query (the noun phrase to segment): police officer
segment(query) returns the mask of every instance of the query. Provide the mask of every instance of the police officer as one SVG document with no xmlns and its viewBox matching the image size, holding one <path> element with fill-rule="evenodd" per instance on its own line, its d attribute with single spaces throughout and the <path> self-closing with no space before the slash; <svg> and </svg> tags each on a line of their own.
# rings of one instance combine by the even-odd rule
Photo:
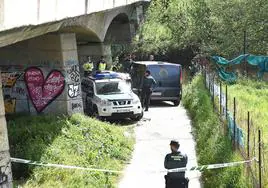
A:
<svg viewBox="0 0 268 188">
<path fill-rule="evenodd" d="M 115 59 L 115 60 L 112 67 L 112 71 L 116 71 L 115 72 L 120 70 L 121 69 L 121 65 L 119 63 L 119 59 L 118 55 Z"/>
<path fill-rule="evenodd" d="M 101 56 L 101 58 L 97 63 L 97 71 L 102 71 L 106 70 L 107 63 L 106 62 L 104 59 L 104 56 Z"/>
<path fill-rule="evenodd" d="M 167 169 L 171 169 L 178 168 L 186 167 L 188 161 L 188 157 L 180 152 L 178 150 L 180 146 L 179 142 L 175 140 L 172 140 L 170 143 L 171 153 L 166 155 L 164 163 L 164 167 Z M 185 178 L 185 172 L 170 172 L 165 176 L 166 182 L 166 188 L 187 188 L 188 186 L 188 180 L 189 179 Z"/>
<path fill-rule="evenodd" d="M 153 87 L 157 86 L 156 85 L 156 82 L 154 78 L 151 75 L 150 71 L 148 70 L 146 70 L 142 83 L 141 90 L 141 100 L 143 108 L 145 107 L 145 111 L 148 111 L 150 100 L 151 95 L 152 93 Z"/>
<path fill-rule="evenodd" d="M 124 72 L 129 73 L 131 69 L 132 64 L 134 63 L 133 56 L 132 54 L 129 54 L 126 58 L 124 62 Z"/>
<path fill-rule="evenodd" d="M 84 74 L 85 77 L 89 76 L 92 72 L 93 71 L 93 67 L 94 67 L 92 60 L 91 62 L 91 58 L 92 57 L 88 56 L 88 61 L 83 64 Z"/>
</svg>

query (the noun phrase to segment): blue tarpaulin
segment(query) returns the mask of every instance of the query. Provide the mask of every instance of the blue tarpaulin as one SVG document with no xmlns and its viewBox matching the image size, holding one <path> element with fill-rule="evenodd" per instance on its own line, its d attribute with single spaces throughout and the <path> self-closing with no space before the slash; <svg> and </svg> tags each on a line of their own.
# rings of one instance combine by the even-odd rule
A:
<svg viewBox="0 0 268 188">
<path fill-rule="evenodd" d="M 268 56 L 259 56 L 247 54 L 243 54 L 245 55 L 241 55 L 231 60 L 230 61 L 222 57 L 218 56 L 213 56 L 211 57 L 214 62 L 218 65 L 217 72 L 218 70 L 219 77 L 225 81 L 232 83 L 236 81 L 237 77 L 235 73 L 225 71 L 225 67 L 229 66 L 236 65 L 243 63 L 244 61 L 251 65 L 260 67 L 259 68 L 258 77 L 261 78 L 263 77 L 264 72 L 268 72 Z"/>
</svg>

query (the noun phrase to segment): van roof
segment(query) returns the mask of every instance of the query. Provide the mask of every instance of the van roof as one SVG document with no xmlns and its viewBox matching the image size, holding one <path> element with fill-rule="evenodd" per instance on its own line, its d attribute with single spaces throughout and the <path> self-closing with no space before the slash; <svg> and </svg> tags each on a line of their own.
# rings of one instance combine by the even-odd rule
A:
<svg viewBox="0 0 268 188">
<path fill-rule="evenodd" d="M 171 63 L 167 62 L 157 61 L 135 61 L 134 64 L 149 65 L 169 65 L 182 66 L 179 64 Z"/>
</svg>

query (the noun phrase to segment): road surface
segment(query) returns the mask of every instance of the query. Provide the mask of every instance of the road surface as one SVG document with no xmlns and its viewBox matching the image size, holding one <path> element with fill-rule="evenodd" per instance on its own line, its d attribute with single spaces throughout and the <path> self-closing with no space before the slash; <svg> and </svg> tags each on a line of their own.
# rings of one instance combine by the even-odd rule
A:
<svg viewBox="0 0 268 188">
<path fill-rule="evenodd" d="M 144 119 L 138 123 L 135 129 L 136 138 L 136 142 L 132 158 L 129 165 L 126 167 L 125 172 L 119 184 L 119 188 L 165 188 L 164 174 L 166 174 L 160 171 L 164 170 L 164 158 L 167 153 L 170 152 L 169 144 L 171 139 L 177 139 L 181 144 L 180 150 L 188 155 L 188 166 L 193 166 L 197 165 L 195 148 L 195 144 L 192 133 L 190 120 L 183 106 L 175 107 L 168 103 L 159 103 L 161 104 L 156 104 L 149 109 L 149 112 L 145 112 Z M 199 179 L 201 174 L 193 171 L 185 174 L 190 179 L 189 188 L 199 188 L 201 187 Z"/>
</svg>

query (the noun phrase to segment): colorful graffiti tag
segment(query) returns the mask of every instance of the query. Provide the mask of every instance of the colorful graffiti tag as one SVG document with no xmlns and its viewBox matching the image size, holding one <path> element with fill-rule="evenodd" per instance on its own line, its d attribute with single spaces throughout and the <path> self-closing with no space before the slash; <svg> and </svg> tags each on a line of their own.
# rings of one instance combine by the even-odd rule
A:
<svg viewBox="0 0 268 188">
<path fill-rule="evenodd" d="M 1 73 L 2 83 L 3 87 L 13 87 L 15 84 L 17 80 L 22 74 L 23 73 L 15 72 L 3 72 Z"/>
<path fill-rule="evenodd" d="M 27 69 L 26 70 L 24 76 L 25 83 L 27 87 L 29 96 L 35 108 L 38 113 L 42 112 L 50 103 L 54 100 L 64 91 L 65 83 L 65 79 L 63 75 L 60 71 L 56 70 L 52 70 L 47 76 L 45 79 L 42 70 L 36 67 L 31 67 Z"/>
<path fill-rule="evenodd" d="M 16 97 L 13 97 L 13 90 L 15 89 L 15 85 L 17 81 L 21 76 L 24 73 L 20 72 L 2 72 L 1 74 L 4 98 L 5 113 L 9 114 L 10 113 L 14 113 L 16 110 Z M 18 89 L 17 87 L 16 89 Z"/>
</svg>

